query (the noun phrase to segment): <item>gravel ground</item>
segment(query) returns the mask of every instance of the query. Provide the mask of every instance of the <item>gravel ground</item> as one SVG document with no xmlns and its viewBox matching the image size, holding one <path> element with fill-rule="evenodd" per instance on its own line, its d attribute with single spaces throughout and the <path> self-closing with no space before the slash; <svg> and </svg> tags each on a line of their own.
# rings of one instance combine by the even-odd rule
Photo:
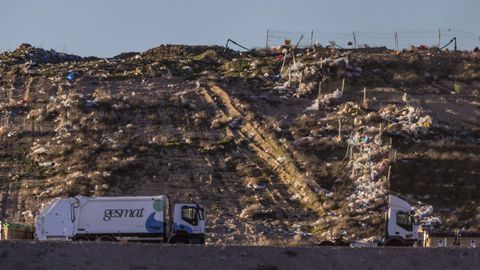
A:
<svg viewBox="0 0 480 270">
<path fill-rule="evenodd" d="M 220 269 L 336 269 L 474 269 L 480 268 L 480 249 L 440 248 L 436 249 L 408 248 L 346 248 L 324 247 L 313 248 L 289 247 L 201 246 L 138 244 L 100 243 L 73 243 L 51 242 L 47 243 L 31 242 L 16 242 L 2 241 L 0 245 L 0 269 L 91 269 L 117 269 L 207 269 L 211 270 Z"/>
</svg>

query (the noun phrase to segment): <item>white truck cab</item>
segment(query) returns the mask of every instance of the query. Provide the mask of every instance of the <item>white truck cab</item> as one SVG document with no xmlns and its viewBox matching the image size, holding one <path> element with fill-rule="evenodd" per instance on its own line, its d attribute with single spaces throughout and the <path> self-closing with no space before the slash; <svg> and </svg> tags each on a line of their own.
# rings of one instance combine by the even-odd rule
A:
<svg viewBox="0 0 480 270">
<path fill-rule="evenodd" d="M 418 241 L 419 237 L 419 224 L 415 220 L 411 205 L 406 201 L 394 195 L 390 194 L 388 200 L 389 206 L 387 214 L 387 221 L 386 230 L 385 245 L 394 246 L 411 246 Z"/>
<path fill-rule="evenodd" d="M 192 242 L 199 241 L 203 243 L 204 239 L 196 239 L 194 238 L 186 239 L 186 236 L 204 234 L 205 232 L 205 222 L 204 209 L 200 205 L 196 204 L 188 204 L 178 203 L 174 205 L 173 214 L 172 231 L 169 242 L 175 243 L 182 242 Z"/>
</svg>

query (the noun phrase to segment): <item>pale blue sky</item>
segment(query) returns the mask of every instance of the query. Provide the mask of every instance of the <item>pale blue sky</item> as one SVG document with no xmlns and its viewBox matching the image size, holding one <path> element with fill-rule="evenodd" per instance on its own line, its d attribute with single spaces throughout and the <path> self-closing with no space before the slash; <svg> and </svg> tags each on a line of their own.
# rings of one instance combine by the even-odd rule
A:
<svg viewBox="0 0 480 270">
<path fill-rule="evenodd" d="M 224 44 L 228 37 L 248 46 L 264 47 L 266 28 L 289 31 L 308 31 L 315 29 L 315 40 L 324 44 L 329 40 L 338 39 L 345 43 L 350 37 L 352 31 L 358 31 L 359 43 L 384 43 L 389 46 L 393 46 L 393 31 L 398 30 L 402 45 L 422 43 L 435 44 L 437 28 L 442 28 L 442 43 L 447 42 L 453 32 L 459 39 L 459 46 L 465 50 L 480 45 L 479 39 L 480 31 L 480 0 L 403 0 L 399 1 L 379 0 L 301 0 L 297 1 L 277 0 L 240 0 L 236 1 L 220 0 L 85 0 L 0 0 L 0 50 L 13 49 L 22 42 L 85 56 L 91 55 L 107 57 L 128 51 L 142 51 L 165 43 L 182 44 Z M 327 32 L 338 33 L 330 36 Z"/>
</svg>

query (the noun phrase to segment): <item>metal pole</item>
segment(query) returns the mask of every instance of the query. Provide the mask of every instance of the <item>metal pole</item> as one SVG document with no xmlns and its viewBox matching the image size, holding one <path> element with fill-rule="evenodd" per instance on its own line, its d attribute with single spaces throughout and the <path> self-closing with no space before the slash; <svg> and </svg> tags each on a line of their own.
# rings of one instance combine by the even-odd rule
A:
<svg viewBox="0 0 480 270">
<path fill-rule="evenodd" d="M 310 46 L 313 47 L 313 40 L 314 32 L 312 29 L 311 34 L 311 39 Z"/>
<path fill-rule="evenodd" d="M 441 42 L 441 30 L 439 27 L 438 32 L 438 38 L 437 47 L 440 48 Z"/>
<path fill-rule="evenodd" d="M 354 41 L 354 48 L 357 49 L 358 47 L 357 46 L 357 42 L 355 32 L 352 32 Z"/>
<path fill-rule="evenodd" d="M 395 42 L 395 46 L 397 51 L 399 50 L 399 46 L 398 33 L 396 30 L 394 33 Z"/>
<path fill-rule="evenodd" d="M 367 93 L 367 89 L 368 88 L 364 87 L 363 92 L 363 104 L 366 105 Z"/>
<path fill-rule="evenodd" d="M 398 44 L 398 33 L 399 32 L 395 31 L 395 43 L 397 47 L 397 51 L 401 49 L 399 47 Z"/>
<path fill-rule="evenodd" d="M 317 99 L 320 99 L 320 97 L 322 89 L 322 80 L 319 81 L 319 86 Z"/>
<path fill-rule="evenodd" d="M 396 31 L 394 31 L 393 35 L 394 33 L 394 46 L 395 50 L 397 50 L 396 41 Z"/>
<path fill-rule="evenodd" d="M 286 51 L 284 55 L 282 64 L 281 68 L 280 73 L 284 73 L 283 72 L 285 66 L 286 60 L 288 53 L 288 51 Z"/>
<path fill-rule="evenodd" d="M 341 140 L 341 131 L 342 127 L 341 120 L 340 118 L 338 121 L 339 126 L 338 135 L 339 140 Z"/>
<path fill-rule="evenodd" d="M 387 189 L 390 190 L 391 186 L 390 182 L 391 174 L 391 166 L 389 166 L 387 176 L 387 187 L 388 185 Z"/>
<path fill-rule="evenodd" d="M 399 50 L 399 41 L 398 32 L 396 32 L 396 42 L 397 50 Z"/>
<path fill-rule="evenodd" d="M 266 41 L 265 46 L 267 50 L 269 47 L 268 41 L 269 37 L 269 31 L 267 28 L 266 33 Z"/>
</svg>

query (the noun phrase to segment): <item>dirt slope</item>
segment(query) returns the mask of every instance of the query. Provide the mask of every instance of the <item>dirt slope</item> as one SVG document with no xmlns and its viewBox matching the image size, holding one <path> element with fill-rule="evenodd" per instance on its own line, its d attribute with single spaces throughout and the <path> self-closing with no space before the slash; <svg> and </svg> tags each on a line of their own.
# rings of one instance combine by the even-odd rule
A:
<svg viewBox="0 0 480 270">
<path fill-rule="evenodd" d="M 216 47 L 161 46 L 142 53 L 129 53 L 110 59 L 81 58 L 22 45 L 17 50 L 0 55 L 0 111 L 2 115 L 0 157 L 0 218 L 20 222 L 32 222 L 35 211 L 56 196 L 149 195 L 168 193 L 177 200 L 202 202 L 207 208 L 209 242 L 276 244 L 286 241 L 354 240 L 377 236 L 381 230 L 386 194 L 390 188 L 433 205 L 444 223 L 435 225 L 440 229 L 463 228 L 476 231 L 480 222 L 478 189 L 480 149 L 479 54 L 464 52 L 410 51 L 399 54 L 391 51 L 340 51 L 318 48 L 287 53 L 261 50 L 249 53 L 240 53 Z M 342 94 L 342 78 L 345 86 Z"/>
</svg>

